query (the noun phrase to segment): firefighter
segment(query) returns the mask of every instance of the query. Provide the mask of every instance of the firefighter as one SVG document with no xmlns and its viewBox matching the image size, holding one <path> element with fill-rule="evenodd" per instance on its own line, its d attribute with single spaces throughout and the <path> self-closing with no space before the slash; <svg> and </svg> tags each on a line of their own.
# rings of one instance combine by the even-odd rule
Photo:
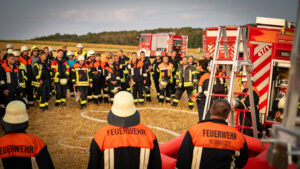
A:
<svg viewBox="0 0 300 169">
<path fill-rule="evenodd" d="M 106 83 L 108 87 L 108 94 L 110 98 L 110 102 L 113 103 L 114 97 L 115 94 L 121 90 L 121 81 L 119 69 L 117 65 L 115 63 L 114 65 L 114 60 L 113 58 L 109 58 L 108 61 L 109 65 L 105 68 L 105 77 Z"/>
<path fill-rule="evenodd" d="M 0 162 L 1 166 L 5 169 L 35 168 L 44 169 L 54 169 L 52 161 L 46 145 L 39 137 L 26 133 L 26 129 L 28 128 L 28 114 L 26 111 L 26 107 L 24 103 L 20 101 L 12 101 L 7 105 L 6 110 L 5 116 L 1 120 L 1 124 L 3 129 L 5 133 L 0 139 Z"/>
<path fill-rule="evenodd" d="M 188 61 L 188 57 L 186 57 L 186 56 L 182 58 L 182 63 L 178 68 L 175 76 L 176 82 L 176 87 L 175 85 L 176 90 L 175 99 L 174 97 L 172 106 L 176 107 L 178 104 L 181 97 L 185 90 L 186 91 L 189 98 L 191 97 L 194 88 L 197 84 L 196 74 L 197 74 L 196 70 L 194 66 L 189 64 Z M 190 99 L 189 99 L 188 104 L 189 108 L 192 109 L 193 109 L 194 102 Z"/>
<path fill-rule="evenodd" d="M 158 142 L 153 132 L 146 126 L 140 123 L 140 116 L 134 104 L 134 100 L 131 94 L 125 91 L 121 91 L 116 95 L 110 112 L 107 117 L 108 125 L 102 128 L 94 135 L 90 148 L 90 155 L 88 169 L 95 169 L 108 168 L 115 169 L 119 168 L 138 169 L 136 168 L 158 169 L 162 168 L 161 159 Z"/>
<path fill-rule="evenodd" d="M 30 54 L 32 62 L 32 64 L 31 62 L 32 68 L 34 64 L 40 60 L 39 55 L 39 48 L 37 46 L 33 46 L 31 49 L 31 54 Z"/>
<path fill-rule="evenodd" d="M 2 68 L 1 73 L 2 71 L 1 78 L 1 83 L 0 87 L 3 95 L 3 99 L 5 107 L 9 102 L 10 102 L 17 99 L 21 99 L 22 88 L 21 87 L 20 83 L 22 83 L 22 78 L 19 73 L 19 69 L 16 63 L 16 59 L 13 54 L 9 53 L 8 55 L 7 53 L 7 58 L 1 66 Z"/>
<path fill-rule="evenodd" d="M 104 71 L 103 70 L 103 74 L 104 78 L 106 73 L 107 75 L 106 71 L 106 67 L 110 66 L 109 65 L 108 60 L 112 58 L 113 54 L 112 52 L 109 52 L 107 55 L 105 60 L 101 62 L 102 71 L 103 69 Z M 104 90 L 103 88 L 104 94 L 104 103 L 109 103 L 109 89 L 106 83 L 106 82 L 105 80 Z"/>
<path fill-rule="evenodd" d="M 93 50 L 89 50 L 87 53 L 87 58 L 86 62 L 89 67 L 91 68 L 91 65 L 93 68 L 93 64 L 95 63 L 95 51 Z M 93 88 L 89 88 L 88 90 L 87 99 L 89 103 L 93 101 L 94 101 L 95 105 L 96 104 L 98 103 L 96 94 L 95 97 L 93 93 Z"/>
<path fill-rule="evenodd" d="M 69 66 L 70 70 L 74 69 L 73 68 L 73 66 L 77 61 L 74 57 L 74 55 L 72 51 L 70 50 L 68 51 L 67 52 L 67 56 L 68 58 L 67 63 Z M 75 97 L 75 92 L 72 84 L 72 80 L 70 77 L 68 80 L 68 87 L 70 94 L 71 97 Z"/>
<path fill-rule="evenodd" d="M 87 103 L 87 96 L 89 88 L 89 87 L 92 88 L 93 86 L 93 81 L 91 72 L 89 66 L 85 63 L 85 59 L 84 55 L 80 55 L 78 58 L 78 62 L 74 64 L 73 69 L 72 78 L 73 86 L 80 94 L 80 109 L 83 109 L 87 107 L 86 105 Z"/>
<path fill-rule="evenodd" d="M 49 110 L 48 109 L 48 101 L 50 97 L 49 94 L 50 94 L 51 78 L 50 71 L 51 73 L 51 67 L 47 62 L 47 55 L 45 52 L 41 52 L 40 59 L 37 63 L 34 64 L 33 73 L 35 77 L 36 83 L 38 84 L 37 88 L 38 86 L 39 100 L 39 104 L 41 111 Z"/>
<path fill-rule="evenodd" d="M 157 95 L 157 99 L 159 99 L 160 92 L 159 85 L 159 78 L 158 65 L 162 63 L 162 61 L 160 53 L 158 54 L 160 55 L 156 55 L 156 57 L 152 64 L 153 69 L 152 70 L 151 75 L 152 73 L 152 77 L 155 85 Z"/>
<path fill-rule="evenodd" d="M 177 69 L 178 69 L 180 62 L 180 56 L 178 56 L 176 51 L 172 51 L 171 54 L 170 58 L 169 59 L 169 64 L 170 62 L 173 66 L 174 68 L 174 72 L 173 70 L 172 76 L 175 77 Z M 174 98 L 175 96 L 176 89 L 175 88 L 176 82 L 175 79 L 172 83 L 171 88 L 171 97 Z"/>
<path fill-rule="evenodd" d="M 243 93 L 247 93 L 247 95 L 239 95 L 237 99 L 238 103 L 242 103 L 237 105 L 237 108 L 241 109 L 245 109 L 246 107 L 249 111 L 250 109 L 250 100 L 248 87 L 248 83 L 247 78 L 242 78 L 242 80 L 241 82 L 244 89 L 242 91 Z M 254 101 L 256 118 L 257 128 L 257 130 L 261 132 L 264 130 L 264 126 L 261 123 L 259 119 L 259 111 L 258 107 L 259 103 L 259 93 L 257 89 L 253 86 L 252 86 Z M 252 126 L 252 122 L 251 113 L 249 112 L 244 112 L 246 113 L 240 112 L 239 118 L 240 120 L 240 125 L 243 126 Z M 253 136 L 253 129 L 247 129 L 241 128 L 241 131 L 245 134 L 251 136 Z"/>
<path fill-rule="evenodd" d="M 130 83 L 128 83 L 132 86 L 133 90 L 132 92 L 135 100 L 134 101 L 136 104 L 139 103 L 143 105 L 144 103 L 143 91 L 143 87 L 146 83 L 147 74 L 142 61 L 138 60 L 136 52 L 132 52 L 131 55 L 131 61 L 128 62 L 128 66 L 127 68 L 129 72 L 129 78 Z"/>
<path fill-rule="evenodd" d="M 174 68 L 172 63 L 169 63 L 169 59 L 168 56 L 164 56 L 163 58 L 163 62 L 160 64 L 159 64 L 157 72 L 158 70 L 159 74 L 159 86 L 160 90 L 159 101 L 161 103 L 163 103 L 165 99 L 166 101 L 166 103 L 171 103 L 171 90 L 174 79 L 173 81 L 173 74 Z"/>
<path fill-rule="evenodd" d="M 67 82 L 69 77 L 70 71 L 69 67 L 66 61 L 63 60 L 63 52 L 60 48 L 57 52 L 57 57 L 51 64 L 51 68 L 53 72 L 55 86 L 56 92 L 56 97 L 55 106 L 57 107 L 61 105 L 64 106 L 66 106 L 66 102 L 67 86 Z"/>
<path fill-rule="evenodd" d="M 101 75 L 102 77 L 101 61 L 100 62 L 98 57 L 97 61 L 95 57 L 96 53 L 94 51 L 90 51 L 87 53 L 91 56 L 89 56 L 90 60 L 89 67 L 92 74 L 93 85 L 92 88 L 89 88 L 88 96 L 92 96 L 93 102 L 96 104 L 98 104 L 100 96 L 103 97 L 100 95 L 101 91 Z M 101 60 L 101 56 L 100 55 L 100 60 Z M 101 101 L 103 100 L 101 99 L 100 99 Z"/>
<path fill-rule="evenodd" d="M 207 68 L 208 66 L 208 62 L 205 60 L 199 60 L 197 65 L 197 69 L 200 73 L 200 78 L 198 82 L 198 84 L 193 94 L 194 97 L 197 98 L 197 107 L 198 111 L 199 121 L 201 121 L 203 117 L 203 113 L 205 105 L 207 94 L 208 86 L 209 84 L 210 74 Z M 209 113 L 207 113 L 206 118 L 210 117 L 209 116 Z"/>
<path fill-rule="evenodd" d="M 189 65 L 193 66 L 196 70 L 196 66 L 197 64 L 194 60 L 194 58 L 191 54 L 188 58 L 188 61 Z"/>
<path fill-rule="evenodd" d="M 85 56 L 85 59 L 87 59 L 87 54 L 83 49 L 83 45 L 80 43 L 76 45 L 77 49 L 76 53 L 75 51 L 75 56 L 77 60 L 78 56 L 83 55 Z"/>
<path fill-rule="evenodd" d="M 146 100 L 150 102 L 151 102 L 151 95 L 150 91 L 151 87 L 151 78 L 150 73 L 153 67 L 152 67 L 150 59 L 147 57 L 146 59 L 145 54 L 145 53 L 146 52 L 142 51 L 140 53 L 140 57 L 142 58 L 140 58 L 143 63 L 147 74 L 146 83 L 144 87 L 145 88 Z"/>
<path fill-rule="evenodd" d="M 97 70 L 100 73 L 96 76 L 98 77 L 97 79 L 99 82 L 98 93 L 99 91 L 98 98 L 98 102 L 102 103 L 103 101 L 103 97 L 102 93 L 104 94 L 105 81 L 105 77 L 104 76 L 105 70 L 103 69 L 102 68 L 101 54 L 100 53 L 96 53 L 96 57 L 95 59 L 98 65 Z"/>
<path fill-rule="evenodd" d="M 9 50 L 11 51 L 12 50 L 13 50 L 13 45 L 11 44 L 10 43 L 6 44 L 6 54 L 3 56 L 3 61 L 7 59 L 7 56 L 10 52 L 8 52 Z M 10 50 L 10 49 L 12 49 Z"/>
<path fill-rule="evenodd" d="M 186 133 L 178 153 L 178 158 L 176 168 L 181 169 L 190 169 L 209 168 L 220 169 L 243 168 L 246 164 L 248 160 L 248 150 L 247 143 L 242 133 L 241 133 L 234 128 L 227 125 L 226 120 L 227 117 L 231 111 L 231 107 L 227 100 L 219 99 L 214 102 L 210 110 L 211 116 L 209 120 L 202 121 L 197 124 L 192 126 Z"/>
<path fill-rule="evenodd" d="M 122 90 L 124 91 L 128 91 L 128 92 L 132 91 L 130 89 L 129 81 L 126 81 L 127 78 L 128 80 L 128 75 L 129 73 L 127 69 L 127 65 L 130 60 L 129 57 L 125 56 L 123 50 L 119 50 L 118 53 L 119 57 L 120 69 L 122 72 L 121 78 L 121 82 Z"/>
<path fill-rule="evenodd" d="M 208 70 L 211 64 L 212 58 L 210 53 L 209 52 L 205 52 L 204 55 L 204 61 L 205 59 L 208 63 L 208 68 L 207 68 Z"/>
<path fill-rule="evenodd" d="M 33 106 L 34 104 L 34 89 L 32 83 L 33 79 L 33 75 L 32 62 L 31 58 L 29 55 L 29 48 L 26 46 L 22 46 L 21 49 L 21 56 L 19 57 L 20 67 L 19 66 L 20 73 L 23 79 L 23 85 L 22 83 L 23 92 L 23 96 L 27 103 L 28 103 L 28 107 Z"/>
</svg>

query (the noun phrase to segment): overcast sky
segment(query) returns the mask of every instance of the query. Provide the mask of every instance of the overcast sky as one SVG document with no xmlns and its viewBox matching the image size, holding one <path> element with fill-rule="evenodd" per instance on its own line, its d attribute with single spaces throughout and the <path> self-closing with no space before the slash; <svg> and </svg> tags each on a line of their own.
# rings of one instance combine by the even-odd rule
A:
<svg viewBox="0 0 300 169">
<path fill-rule="evenodd" d="M 249 23 L 254 23 L 256 16 L 283 18 L 292 21 L 296 20 L 297 5 L 297 0 L 146 0 L 76 0 L 1 0 L 0 11 L 0 39 L 9 39 L 22 40 L 56 33 L 83 34 L 90 32 L 115 31 L 124 30 L 139 30 L 163 27 L 199 27 L 204 28 L 209 26 L 228 25 L 237 25 Z"/>
</svg>

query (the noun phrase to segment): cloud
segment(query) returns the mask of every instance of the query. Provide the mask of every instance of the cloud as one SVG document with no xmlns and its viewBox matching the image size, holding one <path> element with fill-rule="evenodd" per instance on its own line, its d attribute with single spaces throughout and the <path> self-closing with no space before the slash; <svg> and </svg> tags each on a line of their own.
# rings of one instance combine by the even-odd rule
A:
<svg viewBox="0 0 300 169">
<path fill-rule="evenodd" d="M 65 11 L 60 13 L 54 14 L 53 15 L 59 18 L 63 19 L 72 20 L 78 22 L 106 22 L 113 21 L 124 22 L 126 23 L 134 21 L 139 10 L 138 9 L 134 9 L 122 8 L 123 9 L 109 10 L 82 10 L 74 9 Z"/>
</svg>

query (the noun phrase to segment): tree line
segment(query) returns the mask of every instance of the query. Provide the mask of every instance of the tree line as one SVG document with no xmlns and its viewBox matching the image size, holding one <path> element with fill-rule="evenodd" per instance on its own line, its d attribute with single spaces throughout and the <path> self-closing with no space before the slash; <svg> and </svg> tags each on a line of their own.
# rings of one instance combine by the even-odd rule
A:
<svg viewBox="0 0 300 169">
<path fill-rule="evenodd" d="M 201 28 L 184 27 L 180 28 L 163 28 L 153 29 L 138 31 L 133 30 L 131 31 L 122 31 L 93 33 L 89 32 L 89 33 L 83 35 L 71 34 L 63 34 L 57 33 L 52 35 L 46 36 L 37 37 L 30 40 L 52 41 L 71 42 L 94 43 L 105 44 L 128 45 L 138 45 L 138 39 L 141 33 L 160 33 L 173 32 L 177 34 L 178 35 L 188 35 L 188 47 L 191 48 L 195 48 L 202 47 L 202 37 L 203 29 Z"/>
</svg>

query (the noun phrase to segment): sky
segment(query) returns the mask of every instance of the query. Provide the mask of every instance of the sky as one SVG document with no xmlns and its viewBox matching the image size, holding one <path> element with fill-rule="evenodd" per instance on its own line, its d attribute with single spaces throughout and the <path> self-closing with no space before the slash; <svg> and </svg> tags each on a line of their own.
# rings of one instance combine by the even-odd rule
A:
<svg viewBox="0 0 300 169">
<path fill-rule="evenodd" d="M 57 33 L 64 34 L 85 34 L 89 32 L 96 33 L 106 31 L 139 30 L 158 28 L 163 27 L 163 28 L 186 27 L 203 28 L 212 26 L 227 25 L 240 25 L 250 23 L 254 23 L 257 16 L 287 19 L 289 21 L 295 21 L 298 7 L 298 0 L 147 0 L 53 0 L 1 0 L 0 11 L 0 40 L 25 40 L 40 36 L 44 36 Z"/>
</svg>

